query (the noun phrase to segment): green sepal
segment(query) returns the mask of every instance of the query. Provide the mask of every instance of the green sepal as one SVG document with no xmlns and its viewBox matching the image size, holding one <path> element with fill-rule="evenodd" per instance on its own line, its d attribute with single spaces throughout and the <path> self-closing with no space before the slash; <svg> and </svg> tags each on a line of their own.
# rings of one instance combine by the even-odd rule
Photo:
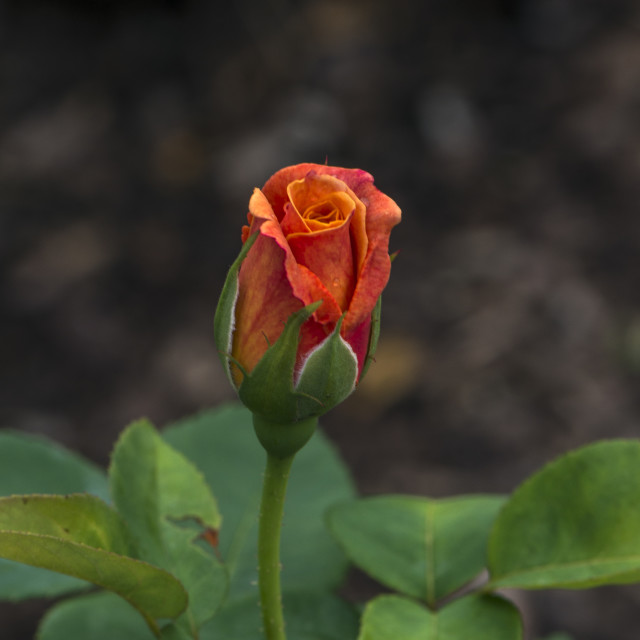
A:
<svg viewBox="0 0 640 640">
<path fill-rule="evenodd" d="M 235 384 L 231 375 L 229 355 L 231 353 L 233 332 L 235 324 L 235 309 L 239 287 L 238 278 L 241 265 L 259 234 L 257 231 L 246 240 L 238 256 L 230 268 L 218 302 L 214 318 L 214 340 L 227 376 L 235 388 Z"/>
<path fill-rule="evenodd" d="M 371 323 L 369 343 L 367 353 L 359 380 L 362 381 L 369 367 L 374 360 L 375 353 L 377 349 L 381 326 L 381 309 L 382 297 L 380 296 L 377 301 L 371 316 Z"/>
<path fill-rule="evenodd" d="M 343 318 L 339 320 L 333 332 L 308 355 L 296 377 L 296 363 L 300 330 L 303 324 L 320 305 L 319 301 L 292 314 L 289 318 L 282 333 L 274 345 L 270 346 L 251 373 L 245 376 L 239 390 L 240 399 L 252 412 L 273 423 L 289 424 L 321 415 L 344 400 L 354 390 L 358 372 L 357 358 L 352 349 L 340 335 Z"/>
<path fill-rule="evenodd" d="M 281 423 L 293 423 L 310 415 L 299 415 L 297 408 L 297 397 L 294 387 L 294 376 L 300 329 L 304 323 L 321 304 L 321 300 L 299 310 L 289 317 L 281 334 L 276 342 L 267 349 L 258 363 L 249 375 L 245 375 L 238 391 L 241 401 L 253 412 L 272 422 Z"/>
<path fill-rule="evenodd" d="M 371 315 L 370 335 L 367 353 L 364 363 L 358 382 L 361 382 L 368 370 L 372 362 L 374 361 L 379 339 L 381 327 L 381 312 L 382 296 L 379 296 Z M 392 265 L 398 254 L 397 251 L 389 256 Z"/>
<path fill-rule="evenodd" d="M 331 335 L 309 354 L 303 365 L 296 387 L 297 393 L 305 395 L 298 398 L 298 412 L 302 415 L 318 415 L 327 411 L 347 398 L 354 390 L 358 375 L 358 366 L 357 357 L 349 345 L 340 335 L 340 331 L 344 316 L 339 319 Z"/>
</svg>

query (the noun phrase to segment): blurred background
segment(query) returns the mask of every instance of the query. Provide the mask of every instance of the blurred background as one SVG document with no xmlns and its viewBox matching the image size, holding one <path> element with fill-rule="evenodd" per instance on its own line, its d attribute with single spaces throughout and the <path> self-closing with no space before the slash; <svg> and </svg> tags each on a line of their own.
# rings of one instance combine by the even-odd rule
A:
<svg viewBox="0 0 640 640">
<path fill-rule="evenodd" d="M 310 161 L 366 169 L 403 210 L 403 222 L 392 234 L 391 249 L 400 251 L 384 300 L 382 338 L 377 360 L 357 394 L 323 419 L 326 430 L 350 465 L 362 494 L 397 492 L 437 496 L 474 492 L 509 492 L 530 473 L 566 450 L 600 438 L 640 436 L 640 65 L 640 3 L 629 0 L 241 0 L 223 3 L 201 0 L 62 1 L 0 0 L 0 215 L 1 313 L 0 406 L 2 425 L 52 437 L 105 466 L 116 435 L 131 420 L 146 415 L 159 425 L 233 398 L 213 348 L 212 317 L 227 269 L 237 254 L 250 192 L 283 165 Z M 579 640 L 637 640 L 640 627 L 640 588 L 634 587 L 517 595 L 532 638 L 563 629 Z M 0 606 L 4 639 L 31 639 L 42 602 Z M 362 599 L 375 592 L 372 583 L 354 573 L 347 594 Z"/>
</svg>

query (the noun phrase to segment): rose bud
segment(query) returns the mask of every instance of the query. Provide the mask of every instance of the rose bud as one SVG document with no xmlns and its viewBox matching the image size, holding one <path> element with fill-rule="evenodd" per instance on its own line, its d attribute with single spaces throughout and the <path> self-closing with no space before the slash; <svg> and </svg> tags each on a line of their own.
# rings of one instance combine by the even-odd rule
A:
<svg viewBox="0 0 640 640">
<path fill-rule="evenodd" d="M 243 249 L 229 272 L 214 319 L 215 340 L 228 375 L 244 404 L 255 414 L 275 423 L 290 423 L 320 415 L 348 397 L 362 377 L 375 351 L 379 328 L 380 297 L 390 275 L 389 238 L 392 227 L 400 222 L 401 213 L 396 203 L 373 186 L 373 177 L 365 171 L 311 164 L 301 164 L 282 169 L 272 176 L 261 190 L 255 189 L 249 204 L 248 225 L 242 229 Z"/>
</svg>

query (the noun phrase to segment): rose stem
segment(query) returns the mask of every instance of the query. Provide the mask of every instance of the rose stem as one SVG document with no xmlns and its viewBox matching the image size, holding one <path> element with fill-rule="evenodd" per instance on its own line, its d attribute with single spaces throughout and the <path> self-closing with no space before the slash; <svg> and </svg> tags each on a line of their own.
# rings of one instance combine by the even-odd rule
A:
<svg viewBox="0 0 640 640">
<path fill-rule="evenodd" d="M 267 640 L 286 640 L 282 604 L 280 577 L 280 533 L 288 479 L 290 470 L 295 454 L 285 458 L 278 458 L 268 453 L 263 485 L 262 501 L 260 511 L 258 550 L 259 572 L 259 587 L 265 636 Z"/>
</svg>

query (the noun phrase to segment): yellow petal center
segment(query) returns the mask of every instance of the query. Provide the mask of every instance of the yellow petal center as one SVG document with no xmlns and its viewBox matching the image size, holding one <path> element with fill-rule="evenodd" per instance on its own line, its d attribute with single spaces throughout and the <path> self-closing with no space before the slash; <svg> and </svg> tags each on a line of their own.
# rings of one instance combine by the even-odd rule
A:
<svg viewBox="0 0 640 640">
<path fill-rule="evenodd" d="M 349 217 L 355 208 L 355 204 L 352 198 L 347 194 L 343 192 L 334 192 L 324 199 L 314 203 L 309 206 L 302 212 L 301 216 L 310 231 L 317 231 L 342 225 Z"/>
</svg>

